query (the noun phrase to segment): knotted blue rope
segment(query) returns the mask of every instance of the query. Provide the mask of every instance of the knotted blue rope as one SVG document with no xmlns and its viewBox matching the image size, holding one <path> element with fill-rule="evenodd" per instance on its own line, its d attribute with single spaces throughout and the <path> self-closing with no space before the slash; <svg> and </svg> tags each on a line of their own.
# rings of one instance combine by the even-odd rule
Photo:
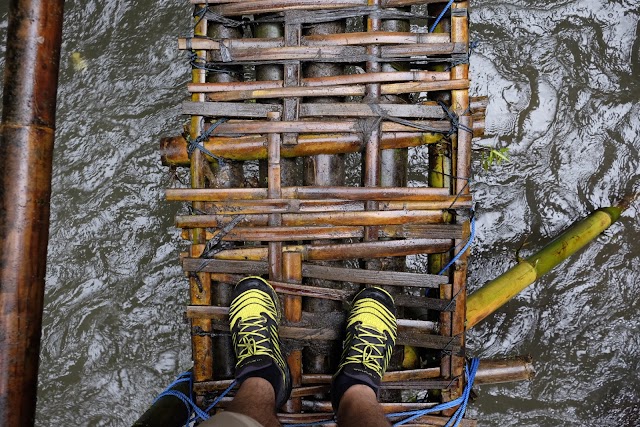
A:
<svg viewBox="0 0 640 427">
<path fill-rule="evenodd" d="M 471 359 L 470 366 L 465 364 L 465 374 L 467 381 L 465 387 L 461 396 L 454 400 L 440 404 L 430 408 L 425 409 L 401 412 L 387 414 L 386 417 L 389 419 L 404 417 L 406 418 L 393 424 L 393 427 L 400 426 L 408 423 L 430 413 L 438 412 L 459 406 L 453 415 L 444 427 L 457 427 L 464 417 L 477 371 L 480 363 L 478 358 Z M 335 417 L 330 419 L 310 423 L 290 424 L 283 424 L 284 427 L 310 427 L 336 423 Z"/>
<path fill-rule="evenodd" d="M 157 401 L 163 397 L 170 396 L 176 397 L 184 403 L 187 410 L 189 419 L 185 425 L 188 426 L 193 422 L 199 420 L 206 420 L 210 418 L 209 413 L 221 400 L 228 393 L 236 386 L 236 381 L 234 380 L 227 389 L 222 392 L 205 410 L 200 409 L 195 402 L 192 395 L 193 385 L 193 377 L 191 372 L 187 371 L 179 375 L 177 379 L 170 384 L 164 391 L 157 396 L 153 403 L 155 404 Z M 189 382 L 189 396 L 177 390 L 172 390 L 173 387 L 184 382 Z"/>
<path fill-rule="evenodd" d="M 453 4 L 454 0 L 450 0 L 448 3 L 436 19 L 434 23 L 432 25 L 429 30 L 430 33 L 434 32 L 435 29 L 451 6 Z"/>
<path fill-rule="evenodd" d="M 465 373 L 467 380 L 462 396 L 452 401 L 448 402 L 426 409 L 411 411 L 388 414 L 387 418 L 396 418 L 404 416 L 408 417 L 393 424 L 394 427 L 403 425 L 430 413 L 437 412 L 452 408 L 459 405 L 458 409 L 444 427 L 457 427 L 463 419 L 470 396 L 473 384 L 480 362 L 478 358 L 473 358 L 470 365 L 465 365 Z"/>
</svg>

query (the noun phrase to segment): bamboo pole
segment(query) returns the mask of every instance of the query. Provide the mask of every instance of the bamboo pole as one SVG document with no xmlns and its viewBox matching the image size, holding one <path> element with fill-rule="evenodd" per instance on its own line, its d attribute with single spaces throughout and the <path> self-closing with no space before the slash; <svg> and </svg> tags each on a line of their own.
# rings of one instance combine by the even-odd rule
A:
<svg viewBox="0 0 640 427">
<path fill-rule="evenodd" d="M 216 135 L 254 134 L 271 133 L 363 133 L 363 126 L 360 120 L 354 120 L 330 121 L 287 121 L 269 122 L 258 120 L 231 120 L 216 127 Z M 387 121 L 380 123 L 381 132 L 414 132 L 418 129 L 429 128 L 425 131 L 446 133 L 451 130 L 451 125 L 447 122 L 427 120 L 422 120 L 418 121 L 407 121 L 407 124 L 391 121 Z"/>
<path fill-rule="evenodd" d="M 450 72 L 420 71 L 408 71 L 400 72 L 396 71 L 394 72 L 367 73 L 348 75 L 333 75 L 313 77 L 308 77 L 300 79 L 300 86 L 307 87 L 320 87 L 346 85 L 363 84 L 375 82 L 387 83 L 390 82 L 415 82 L 446 81 L 450 80 Z M 284 87 L 283 80 L 258 80 L 256 81 L 239 82 L 234 84 L 214 83 L 194 83 L 188 84 L 187 89 L 190 92 L 207 93 L 237 91 L 249 91 L 267 89 L 275 89 Z"/>
<path fill-rule="evenodd" d="M 295 213 L 357 212 L 364 211 L 364 201 L 348 201 L 337 199 L 313 200 L 281 199 L 266 199 L 264 200 L 243 200 L 224 202 L 209 202 L 209 211 L 217 215 L 253 215 L 290 212 Z M 380 212 L 401 210 L 406 211 L 428 210 L 471 209 L 471 195 L 457 197 L 455 196 L 446 197 L 441 200 L 418 202 L 395 202 L 391 201 L 383 202 L 379 205 Z M 182 236 L 185 240 L 189 238 L 183 232 Z M 214 237 L 208 233 L 208 239 Z"/>
<path fill-rule="evenodd" d="M 289 10 L 315 10 L 338 9 L 351 6 L 365 6 L 369 4 L 366 0 L 345 0 L 322 2 L 315 0 L 252 0 L 254 1 L 232 2 L 215 6 L 213 10 L 217 13 L 226 16 L 235 16 L 281 12 Z M 443 0 L 385 0 L 385 7 L 396 7 L 416 5 L 416 4 L 435 3 L 441 2 Z M 200 0 L 191 0 L 192 4 Z"/>
<path fill-rule="evenodd" d="M 497 278 L 489 282 L 468 297 L 467 302 L 466 329 L 470 329 L 494 312 L 528 286 L 588 244 L 619 219 L 624 209 L 619 206 L 600 208 L 582 220 L 575 223 L 537 253 L 523 260 Z"/>
<path fill-rule="evenodd" d="M 301 46 L 345 46 L 373 44 L 432 44 L 443 45 L 450 44 L 450 38 L 448 34 L 399 32 L 367 32 L 316 34 L 303 36 L 300 41 Z M 220 50 L 222 45 L 228 49 L 257 49 L 285 47 L 285 40 L 281 37 L 247 39 L 225 39 L 221 40 L 197 38 L 178 38 L 178 49 L 183 50 Z"/>
<path fill-rule="evenodd" d="M 515 358 L 492 360 L 481 360 L 480 365 L 475 378 L 474 385 L 493 384 L 518 381 L 530 381 L 535 375 L 535 370 L 530 356 L 520 356 Z"/>
<path fill-rule="evenodd" d="M 408 148 L 400 147 L 392 149 L 384 149 L 381 139 L 380 146 L 381 150 L 380 157 L 380 187 L 406 187 L 408 182 Z M 391 271 L 395 274 L 402 274 L 406 268 L 406 257 L 394 257 L 380 260 L 379 270 L 386 270 Z M 382 21 L 382 31 L 392 33 L 402 33 L 410 30 L 410 24 L 409 20 L 390 19 Z M 402 95 L 387 95 L 382 97 L 381 101 L 395 106 L 395 108 L 388 108 L 391 112 L 383 114 L 394 115 L 395 111 L 402 111 L 402 104 L 411 104 L 411 100 L 408 94 Z M 397 313 L 400 318 L 404 316 L 404 306 L 398 303 L 407 296 L 403 294 L 406 289 L 395 287 L 386 287 L 386 289 L 394 298 L 399 307 Z M 383 63 L 381 67 L 382 72 L 406 72 L 411 68 L 407 62 L 401 63 Z M 404 349 L 396 351 L 389 363 L 389 369 L 399 369 L 402 365 L 404 354 Z M 400 394 L 396 391 L 386 391 L 381 397 L 386 400 L 395 401 L 401 400 Z M 422 33 L 430 39 L 435 40 L 449 37 L 444 34 Z M 437 110 L 439 106 L 431 104 L 414 105 L 419 108 L 429 107 Z M 385 235 L 386 227 L 379 229 L 381 235 Z M 378 104 L 377 110 L 382 109 L 384 104 Z M 409 13 L 410 9 L 406 8 L 402 10 Z M 422 43 L 419 36 L 416 43 Z M 443 114 L 442 110 L 436 114 Z M 379 203 L 378 209 L 382 208 Z M 380 239 L 385 240 L 386 236 Z"/>
<path fill-rule="evenodd" d="M 232 378 L 235 373 L 235 365 L 233 357 L 233 346 L 230 336 L 218 336 L 212 338 L 213 368 L 213 374 L 215 378 Z M 211 162 L 211 169 L 213 173 L 213 179 L 212 186 L 218 188 L 237 187 L 244 182 L 242 163 L 229 161 L 221 162 L 216 160 Z M 242 67 L 226 66 L 232 73 L 209 73 L 206 78 L 206 84 L 236 84 L 242 73 Z M 207 27 L 207 36 L 215 38 L 231 38 L 240 37 L 242 33 L 240 28 L 235 28 L 212 22 L 208 22 Z M 211 304 L 230 304 L 233 286 L 216 284 L 211 290 Z M 202 103 L 202 95 L 198 94 L 198 103 Z M 211 283 L 211 275 L 206 279 Z M 207 155 L 199 154 L 208 160 Z M 215 116 L 214 120 L 220 118 Z M 205 240 L 207 240 L 205 231 Z"/>
<path fill-rule="evenodd" d="M 338 328 L 339 323 L 344 322 L 344 316 L 334 317 L 326 313 L 304 313 L 303 322 L 284 322 L 279 328 L 279 336 L 284 339 L 289 339 L 308 344 L 318 341 L 331 341 L 340 339 L 342 334 Z M 429 322 L 400 319 L 397 321 L 398 327 L 398 334 L 397 341 L 399 345 L 407 344 L 459 353 L 461 349 L 459 337 L 444 337 L 433 334 L 434 322 Z M 228 313 L 228 307 L 204 306 L 188 306 L 186 314 L 188 319 L 214 319 L 212 329 L 225 332 L 229 332 Z"/>
<path fill-rule="evenodd" d="M 358 225 L 352 226 L 357 228 L 345 228 L 337 229 L 346 234 L 339 234 L 342 235 L 361 236 L 362 227 L 367 226 L 378 226 L 379 237 L 385 239 L 450 239 L 459 235 L 459 227 L 450 228 L 441 223 L 425 224 L 419 224 L 379 225 L 375 220 Z M 235 232 L 231 232 L 223 236 L 221 240 L 228 241 L 237 241 L 245 237 L 261 235 L 269 231 L 263 227 L 269 221 L 260 219 L 260 221 L 250 223 L 248 227 L 238 227 Z M 303 226 L 301 229 L 299 225 L 287 230 L 285 226 L 275 230 L 277 235 L 267 238 L 268 240 L 281 238 L 279 232 L 286 235 L 287 231 L 294 233 L 303 233 L 289 236 L 286 240 L 291 240 L 301 236 L 309 236 L 311 225 Z M 330 235 L 326 224 L 313 229 L 320 231 L 318 238 L 319 240 L 321 235 L 325 236 Z M 216 237 L 220 232 L 208 232 L 206 236 L 210 239 Z M 184 229 L 182 233 L 186 233 L 188 238 L 188 229 Z"/>
<path fill-rule="evenodd" d="M 380 201 L 441 201 L 450 197 L 448 189 L 417 187 L 388 187 L 380 188 L 348 187 L 282 187 L 282 197 L 288 199 L 310 200 L 327 199 L 335 199 L 359 201 L 375 200 Z M 205 201 L 258 200 L 267 198 L 267 189 L 249 188 L 237 188 L 233 189 L 167 189 L 165 193 L 168 201 Z"/>
<path fill-rule="evenodd" d="M 293 119 L 285 117 L 285 121 L 295 120 L 296 117 L 357 117 L 361 118 L 370 117 L 377 118 L 382 116 L 397 118 L 446 119 L 445 113 L 439 105 L 427 104 L 379 104 L 375 106 L 358 103 L 347 103 L 339 104 L 314 102 L 303 104 L 295 109 L 299 109 L 299 115 L 292 114 Z M 244 118 L 265 118 L 269 112 L 283 112 L 283 107 L 278 105 L 237 102 L 209 102 L 205 103 L 195 102 L 183 102 L 182 107 L 183 114 L 200 115 L 211 117 Z M 293 101 L 298 98 L 288 98 L 284 101 Z"/>
<path fill-rule="evenodd" d="M 442 276 L 417 273 L 375 271 L 318 265 L 305 262 L 302 267 L 303 277 L 321 279 L 336 282 L 350 282 L 363 284 L 397 286 L 423 288 L 437 288 L 442 280 Z M 236 283 L 246 275 L 262 275 L 268 273 L 268 267 L 266 263 L 259 261 L 233 261 L 213 259 L 182 258 L 183 271 L 188 272 L 199 270 L 214 273 L 216 280 L 228 283 Z M 317 295 L 324 295 L 321 290 Z M 288 252 L 293 251 L 288 248 Z M 238 277 L 235 273 L 240 274 Z"/>
<path fill-rule="evenodd" d="M 194 382 L 213 379 L 213 353 L 211 336 L 192 335 L 191 339 L 192 347 L 192 356 L 194 364 L 193 371 Z M 191 304 L 208 305 L 212 303 L 210 275 L 201 273 L 195 273 L 189 277 L 189 292 Z M 200 150 L 195 150 L 191 156 L 190 169 L 191 188 L 205 188 L 207 179 L 211 172 L 209 164 Z M 204 247 L 205 242 L 206 230 L 196 228 L 191 230 L 191 239 L 190 256 L 199 257 Z M 190 137 L 193 141 L 198 138 L 204 130 L 201 116 L 191 116 Z M 211 327 L 211 321 L 207 319 L 194 319 L 191 323 L 192 329 L 209 331 Z M 192 74 L 192 82 L 206 83 L 206 70 L 193 67 Z M 195 22 L 194 35 L 207 36 L 207 20 L 203 19 Z M 204 101 L 204 96 L 200 94 L 192 94 L 191 100 L 195 102 Z M 195 200 L 192 204 L 193 209 L 198 210 L 203 209 L 203 204 Z M 206 51 L 195 51 L 198 57 L 202 58 L 206 57 Z M 195 7 L 206 7 L 203 3 Z"/>
<path fill-rule="evenodd" d="M 329 43 L 322 45 L 269 47 L 265 46 L 245 48 L 227 47 L 225 43 L 224 49 L 208 50 L 213 63 L 225 63 L 231 59 L 237 64 L 281 63 L 291 61 L 317 61 L 320 57 L 322 61 L 342 63 L 355 63 L 372 60 L 390 62 L 437 55 L 449 55 L 464 52 L 460 51 L 463 46 L 455 43 L 438 43 L 406 44 L 387 46 L 381 46 L 377 42 L 374 46 L 380 46 L 380 52 L 379 56 L 371 56 L 364 45 L 353 46 L 336 43 Z"/>
<path fill-rule="evenodd" d="M 301 251 L 304 261 L 333 261 L 346 260 L 352 258 L 380 258 L 409 255 L 442 253 L 451 249 L 451 239 L 407 239 L 378 242 L 311 245 L 293 245 L 284 247 L 282 251 Z M 215 259 L 264 261 L 267 259 L 267 249 L 262 247 L 248 247 L 221 251 L 214 256 Z"/>
<path fill-rule="evenodd" d="M 380 85 L 380 95 L 389 95 L 461 89 L 469 89 L 469 79 L 457 79 L 445 81 L 415 81 L 383 84 L 373 83 L 350 85 L 316 86 L 297 86 L 289 87 L 217 92 L 207 93 L 207 101 L 230 101 L 284 97 L 316 97 L 339 96 L 366 96 L 366 85 Z M 369 73 L 376 73 L 374 70 Z"/>
<path fill-rule="evenodd" d="M 500 359 L 482 359 L 473 384 L 484 385 L 520 381 L 529 381 L 536 375 L 530 356 L 519 356 L 514 358 Z M 382 378 L 382 383 L 410 381 L 416 381 L 440 378 L 440 368 L 427 368 L 419 369 L 395 371 L 387 371 Z M 321 386 L 331 385 L 332 374 L 302 374 L 300 387 Z M 398 412 L 435 406 L 435 403 L 381 403 L 385 412 Z M 201 393 L 224 390 L 231 385 L 232 380 L 201 382 L 195 386 L 195 391 Z M 322 412 L 331 412 L 330 405 L 327 411 Z M 298 391 L 297 395 L 305 396 Z"/>
<path fill-rule="evenodd" d="M 302 281 L 302 258 L 299 252 L 288 252 L 283 254 L 283 279 L 289 283 L 300 284 Z M 302 348 L 296 347 L 288 351 L 287 360 L 291 373 L 291 378 L 293 387 L 300 387 L 302 383 Z M 299 323 L 302 319 L 302 296 L 285 295 L 284 300 L 284 310 L 285 318 L 291 323 Z M 300 412 L 302 408 L 301 397 L 291 397 L 285 405 L 286 412 Z"/>
<path fill-rule="evenodd" d="M 349 134 L 330 134 L 298 135 L 297 143 L 281 147 L 281 154 L 283 158 L 303 157 L 324 154 L 328 155 L 354 153 L 362 151 L 364 144 L 362 136 L 354 133 Z M 266 159 L 266 135 L 252 135 L 240 137 L 213 137 L 204 143 L 205 148 L 217 156 L 236 161 Z M 412 147 L 440 142 L 443 138 L 442 134 L 411 132 L 401 133 L 382 133 L 381 149 L 391 149 Z M 163 164 L 183 166 L 189 164 L 186 141 L 183 136 L 162 139 L 160 152 Z"/>
<path fill-rule="evenodd" d="M 373 226 L 377 225 L 382 226 L 386 225 L 440 223 L 443 217 L 442 211 L 430 210 L 417 210 L 413 211 L 373 211 L 351 212 L 338 212 L 294 214 L 277 214 L 282 216 L 278 224 L 272 224 L 268 216 L 261 216 L 253 215 L 245 217 L 239 224 L 250 224 L 255 226 L 272 225 L 289 227 L 310 226 L 324 226 L 328 225 L 341 226 L 353 226 L 362 225 Z M 212 215 L 189 215 L 176 217 L 176 227 L 181 228 L 202 228 L 222 227 L 232 220 L 230 216 Z"/>
<path fill-rule="evenodd" d="M 305 185 L 318 186 L 344 186 L 346 177 L 345 156 L 341 153 L 327 153 L 321 152 L 316 155 L 303 158 Z M 307 347 L 303 350 L 304 362 L 304 371 L 308 373 L 320 373 L 329 371 L 336 368 L 341 350 L 339 342 L 319 342 Z M 319 62 L 307 63 L 302 67 L 302 75 L 301 84 L 319 85 L 328 82 L 339 82 L 340 76 L 346 77 L 346 81 L 353 78 L 344 76 L 344 64 Z M 303 40 L 307 37 L 326 37 L 331 34 L 338 34 L 345 37 L 346 24 L 345 20 L 324 22 L 305 26 Z M 330 313 L 340 311 L 342 306 L 339 302 L 314 298 L 304 298 L 304 310 L 311 313 Z M 305 99 L 305 105 L 313 107 L 317 105 L 326 105 L 330 108 L 337 108 L 344 98 L 333 96 L 322 96 Z M 312 278 L 307 280 L 309 284 L 322 288 L 336 287 L 335 283 L 329 282 L 323 278 Z M 319 264 L 341 266 L 341 262 L 325 262 Z M 303 117 L 305 112 L 301 106 L 299 116 Z M 346 288 L 346 284 L 338 284 L 338 288 Z M 322 241 L 315 241 L 316 244 L 322 244 Z"/>
<path fill-rule="evenodd" d="M 34 425 L 36 397 L 49 225 L 51 182 L 59 62 L 62 33 L 63 1 L 14 0 L 10 2 L 7 34 L 3 97 L 2 122 L 0 126 L 0 269 L 0 415 L 0 425 L 9 427 Z"/>
<path fill-rule="evenodd" d="M 468 194 L 469 190 L 467 182 L 464 178 L 469 177 L 471 145 L 472 135 L 463 127 L 472 128 L 472 119 L 469 115 L 470 100 L 468 88 L 451 90 L 451 109 L 460 119 L 461 125 L 451 139 L 451 149 L 452 153 L 450 171 L 452 175 L 463 174 L 457 179 L 452 178 L 451 188 L 456 194 L 461 193 Z M 453 270 L 451 291 L 452 295 L 448 298 L 454 298 L 457 304 L 456 309 L 452 314 L 446 313 L 442 316 L 450 316 L 450 336 L 462 336 L 463 347 L 465 342 L 464 327 L 466 300 L 467 251 L 460 258 Z M 468 1 L 461 1 L 452 5 L 450 23 L 451 28 L 450 32 L 452 41 L 459 45 L 464 46 L 464 53 L 468 55 L 469 41 Z M 464 377 L 464 368 L 465 360 L 464 355 L 452 355 L 442 359 L 442 365 L 443 371 L 448 371 L 452 378 Z M 451 69 L 451 79 L 469 79 L 469 64 L 458 64 Z M 457 388 L 450 389 L 443 394 L 447 400 L 452 400 L 462 395 L 464 380 L 459 383 Z M 465 232 L 465 239 L 469 237 L 469 225 L 467 222 Z M 456 246 L 465 244 L 463 240 L 456 240 Z"/>
</svg>

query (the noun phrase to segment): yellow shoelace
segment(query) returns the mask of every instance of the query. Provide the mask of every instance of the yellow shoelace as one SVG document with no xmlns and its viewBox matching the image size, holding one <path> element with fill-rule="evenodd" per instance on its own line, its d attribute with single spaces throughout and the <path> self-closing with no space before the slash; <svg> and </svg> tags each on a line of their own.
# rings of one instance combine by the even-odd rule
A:
<svg viewBox="0 0 640 427">
<path fill-rule="evenodd" d="M 255 316 L 242 319 L 239 323 L 240 329 L 236 336 L 238 340 L 236 344 L 238 351 L 237 359 L 239 363 L 246 358 L 255 355 L 271 355 L 272 351 L 264 344 L 269 342 L 269 338 L 265 335 L 267 319 L 262 316 Z"/>
<path fill-rule="evenodd" d="M 350 347 L 357 352 L 347 357 L 342 365 L 351 363 L 362 364 L 367 368 L 375 372 L 381 377 L 383 377 L 386 360 L 390 358 L 390 351 L 387 351 L 385 357 L 385 342 L 387 339 L 386 335 L 373 328 L 369 328 L 358 325 L 356 328 L 356 339 L 360 341 Z M 366 338 L 372 338 L 368 341 Z"/>
</svg>

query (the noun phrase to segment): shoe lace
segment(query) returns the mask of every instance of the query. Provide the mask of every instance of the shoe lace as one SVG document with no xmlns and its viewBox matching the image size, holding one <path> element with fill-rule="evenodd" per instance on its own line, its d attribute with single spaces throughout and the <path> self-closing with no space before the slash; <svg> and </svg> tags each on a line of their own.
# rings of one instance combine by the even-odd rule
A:
<svg viewBox="0 0 640 427">
<path fill-rule="evenodd" d="M 354 363 L 363 365 L 367 368 L 375 372 L 382 378 L 386 366 L 392 353 L 386 348 L 387 336 L 376 329 L 360 325 L 356 327 L 356 333 L 354 337 L 355 342 L 350 349 L 351 350 L 345 359 L 344 364 Z"/>
<path fill-rule="evenodd" d="M 256 355 L 271 355 L 271 348 L 267 345 L 270 341 L 267 332 L 267 319 L 263 316 L 252 316 L 239 321 L 239 330 L 236 336 L 236 343 L 238 363 L 242 362 L 245 358 Z"/>
</svg>

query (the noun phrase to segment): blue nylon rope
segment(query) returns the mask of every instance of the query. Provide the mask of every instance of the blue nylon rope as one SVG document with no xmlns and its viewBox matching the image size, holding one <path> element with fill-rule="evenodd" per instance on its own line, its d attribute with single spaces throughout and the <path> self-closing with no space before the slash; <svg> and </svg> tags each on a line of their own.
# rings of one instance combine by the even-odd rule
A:
<svg viewBox="0 0 640 427">
<path fill-rule="evenodd" d="M 385 415 L 388 419 L 408 417 L 393 424 L 393 427 L 400 426 L 408 423 L 430 413 L 438 412 L 460 406 L 444 427 L 457 427 L 463 419 L 468 403 L 475 378 L 480 362 L 478 358 L 473 358 L 470 365 L 465 365 L 465 373 L 467 381 L 461 397 L 451 401 L 440 404 L 431 408 L 426 409 L 392 413 Z M 311 427 L 335 423 L 335 418 L 311 423 L 289 424 L 283 424 L 284 427 Z"/>
<path fill-rule="evenodd" d="M 153 403 L 157 402 L 160 398 L 168 396 L 176 397 L 184 403 L 189 415 L 194 414 L 187 422 L 185 426 L 189 426 L 193 421 L 202 420 L 206 420 L 210 418 L 208 412 L 214 408 L 221 400 L 226 395 L 236 386 L 237 382 L 234 380 L 227 389 L 222 392 L 214 401 L 211 405 L 204 410 L 200 409 L 194 401 L 191 393 L 192 387 L 192 372 L 184 372 L 161 393 L 156 398 Z M 179 391 L 170 389 L 174 386 L 184 382 L 189 382 L 190 395 L 188 396 Z"/>
<path fill-rule="evenodd" d="M 460 423 L 464 416 L 475 377 L 480 363 L 478 357 L 471 360 L 471 366 L 467 365 L 465 367 L 465 373 L 467 380 L 462 396 L 452 401 L 441 404 L 434 407 L 422 410 L 410 411 L 403 413 L 399 413 L 389 414 L 388 417 L 394 418 L 402 416 L 410 415 L 406 418 L 393 424 L 394 427 L 403 425 L 430 413 L 442 411 L 460 405 L 452 417 L 444 427 L 457 427 Z"/>
<path fill-rule="evenodd" d="M 450 0 L 446 6 L 436 19 L 434 23 L 432 25 L 429 30 L 430 33 L 434 32 L 435 29 L 451 6 L 453 4 L 454 0 Z"/>
<path fill-rule="evenodd" d="M 443 275 L 469 248 L 473 242 L 475 235 L 476 231 L 475 224 L 475 216 L 473 211 L 471 211 L 471 216 L 470 225 L 471 229 L 470 231 L 470 235 L 465 245 L 454 257 L 446 266 L 442 268 L 438 275 Z"/>
</svg>

